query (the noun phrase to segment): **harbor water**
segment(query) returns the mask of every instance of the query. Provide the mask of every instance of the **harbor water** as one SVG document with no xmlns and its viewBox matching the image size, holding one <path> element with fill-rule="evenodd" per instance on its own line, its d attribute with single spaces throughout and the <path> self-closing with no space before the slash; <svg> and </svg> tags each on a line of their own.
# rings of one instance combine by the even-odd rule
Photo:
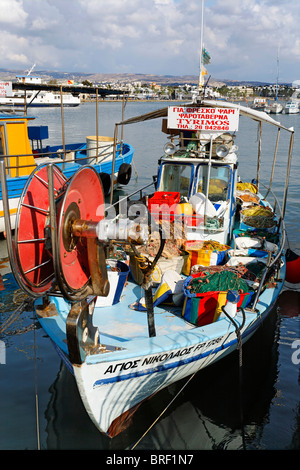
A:
<svg viewBox="0 0 300 470">
<path fill-rule="evenodd" d="M 129 428 L 112 440 L 98 432 L 85 411 L 73 377 L 62 363 L 49 338 L 41 328 L 29 306 L 22 314 L 17 315 L 19 307 L 23 305 L 25 295 L 17 286 L 10 272 L 4 237 L 0 241 L 0 332 L 3 325 L 0 343 L 0 450 L 61 450 L 65 449 L 126 450 L 217 450 L 300 450 L 300 285 L 285 284 L 284 289 L 267 321 L 242 349 L 242 361 L 237 352 L 209 368 L 199 371 L 191 381 L 184 380 L 160 392 L 141 406 L 133 417 Z M 161 132 L 161 119 L 124 126 L 124 141 L 130 143 L 135 149 L 132 178 L 128 186 L 118 191 L 117 198 L 152 181 L 152 176 L 156 174 L 158 158 L 163 155 L 163 147 L 167 140 Z M 295 139 L 285 219 L 289 247 L 300 256 L 300 208 L 299 204 L 300 172 L 300 115 L 282 115 L 271 116 L 287 127 L 295 127 Z M 84 142 L 87 136 L 96 135 L 95 118 L 95 103 L 84 103 L 78 107 L 64 109 L 65 143 Z M 256 177 L 257 140 L 256 125 L 240 116 L 240 128 L 237 140 L 240 150 L 240 177 L 248 180 Z M 62 142 L 61 119 L 60 109 L 32 109 L 27 112 L 36 118 L 34 125 L 47 125 L 49 129 L 49 145 Z M 122 108 L 119 102 L 100 102 L 99 107 L 99 136 L 113 136 L 114 123 L 122 120 Z M 274 152 L 275 142 L 272 132 L 263 124 L 263 142 L 260 178 L 262 183 L 268 185 Z M 288 149 L 288 139 L 281 135 L 273 187 L 278 198 L 282 200 L 286 175 L 285 163 Z M 149 112 L 169 104 L 168 102 L 128 102 L 125 109 L 125 118 Z M 5 323 L 15 311 L 15 316 L 9 324 Z"/>
</svg>

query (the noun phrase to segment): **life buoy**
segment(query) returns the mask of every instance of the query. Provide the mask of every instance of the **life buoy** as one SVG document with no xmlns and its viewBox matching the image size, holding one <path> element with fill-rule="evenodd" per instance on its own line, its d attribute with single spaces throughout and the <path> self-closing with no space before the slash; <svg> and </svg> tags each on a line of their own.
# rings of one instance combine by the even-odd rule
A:
<svg viewBox="0 0 300 470">
<path fill-rule="evenodd" d="M 286 255 L 286 281 L 293 284 L 300 283 L 300 256 L 299 256 L 291 250 L 287 248 Z"/>
<path fill-rule="evenodd" d="M 109 174 L 105 173 L 100 173 L 99 175 L 101 180 L 104 194 L 106 196 L 109 194 L 111 186 L 111 179 Z"/>
<path fill-rule="evenodd" d="M 123 185 L 127 185 L 129 182 L 131 178 L 132 169 L 130 164 L 122 163 L 119 169 L 117 180 L 118 183 Z"/>
</svg>

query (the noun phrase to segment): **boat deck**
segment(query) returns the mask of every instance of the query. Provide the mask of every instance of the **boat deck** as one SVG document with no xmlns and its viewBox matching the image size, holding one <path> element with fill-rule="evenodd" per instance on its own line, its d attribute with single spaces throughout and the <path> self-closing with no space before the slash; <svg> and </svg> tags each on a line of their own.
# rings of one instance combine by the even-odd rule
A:
<svg viewBox="0 0 300 470">
<path fill-rule="evenodd" d="M 128 306 L 142 298 L 144 293 L 142 288 L 129 279 L 127 284 L 124 288 L 119 303 L 111 306 L 95 307 L 93 318 L 94 325 L 98 327 L 100 335 L 100 342 L 106 343 L 115 346 L 121 346 L 124 342 L 136 339 L 140 339 L 149 338 L 147 319 L 147 312 L 134 310 Z M 156 334 L 159 336 L 186 330 L 194 329 L 196 326 L 189 323 L 181 317 L 182 307 L 169 306 L 165 304 L 154 307 L 154 315 Z"/>
</svg>

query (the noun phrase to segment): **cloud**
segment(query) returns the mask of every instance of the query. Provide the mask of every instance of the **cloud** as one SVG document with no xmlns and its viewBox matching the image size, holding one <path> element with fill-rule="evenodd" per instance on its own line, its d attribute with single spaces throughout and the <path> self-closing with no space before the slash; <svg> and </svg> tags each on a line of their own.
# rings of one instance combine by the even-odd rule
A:
<svg viewBox="0 0 300 470">
<path fill-rule="evenodd" d="M 23 8 L 23 4 L 22 0 L 0 0 L 0 8 L 1 14 L 0 19 L 0 23 L 2 27 L 8 26 L 17 27 L 22 24 L 27 20 L 28 15 Z"/>
<path fill-rule="evenodd" d="M 196 0 L 0 0 L 1 54 L 3 68 L 16 68 L 29 67 L 35 62 L 38 69 L 91 72 L 129 72 L 163 74 L 199 75 L 199 64 L 201 13 L 201 2 Z M 205 0 L 205 17 L 204 40 L 212 58 L 207 72 L 216 78 L 224 78 L 275 81 L 277 48 L 280 52 L 281 80 L 291 81 L 299 77 L 299 0 L 221 0 Z"/>
</svg>

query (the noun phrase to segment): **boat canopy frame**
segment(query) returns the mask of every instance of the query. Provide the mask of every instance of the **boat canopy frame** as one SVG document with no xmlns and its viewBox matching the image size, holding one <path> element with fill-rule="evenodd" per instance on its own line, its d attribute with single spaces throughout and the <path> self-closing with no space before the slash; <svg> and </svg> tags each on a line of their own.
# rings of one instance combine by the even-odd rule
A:
<svg viewBox="0 0 300 470">
<path fill-rule="evenodd" d="M 277 128 L 277 135 L 273 161 L 270 181 L 268 187 L 263 184 L 261 185 L 267 190 L 267 194 L 271 193 L 278 208 L 279 214 L 279 221 L 278 228 L 282 234 L 280 246 L 275 257 L 269 260 L 257 291 L 251 311 L 255 311 L 260 294 L 263 288 L 266 276 L 271 269 L 279 260 L 283 252 L 286 240 L 286 230 L 284 222 L 289 181 L 294 139 L 294 127 L 288 128 L 284 126 L 279 122 L 270 117 L 267 113 L 261 111 L 257 111 L 239 104 L 223 102 L 221 103 L 217 101 L 204 99 L 197 103 L 185 103 L 178 106 L 221 107 L 238 109 L 240 114 L 253 120 L 258 122 L 259 126 L 258 148 L 257 165 L 257 182 L 259 185 L 259 176 L 261 160 L 262 123 L 273 125 Z M 290 133 L 290 137 L 287 164 L 286 178 L 283 196 L 282 208 L 281 209 L 278 199 L 271 188 L 273 180 L 279 141 L 280 131 L 284 130 Z M 164 118 L 168 116 L 168 106 L 154 111 L 127 119 L 115 124 L 115 133 L 117 133 L 117 127 L 121 125 L 123 126 L 160 118 Z M 112 197 L 113 187 L 111 193 L 111 205 L 112 203 Z M 211 157 L 211 148 L 210 150 L 210 159 Z"/>
<path fill-rule="evenodd" d="M 288 154 L 286 177 L 283 198 L 281 215 L 283 219 L 285 214 L 291 164 L 294 139 L 294 127 L 287 128 L 264 112 L 255 110 L 251 108 L 238 104 L 213 100 L 202 99 L 194 103 L 181 103 L 176 106 L 211 107 L 216 107 L 233 108 L 238 110 L 240 115 L 247 117 L 259 123 L 258 155 L 257 158 L 257 185 L 259 186 L 260 181 L 259 174 L 260 173 L 261 157 L 262 122 L 268 124 L 275 126 L 278 130 L 272 168 L 271 177 L 269 185 L 268 192 L 271 190 L 273 179 L 278 148 L 279 138 L 281 129 L 290 133 L 290 140 Z M 124 120 L 115 124 L 115 134 L 118 126 L 123 126 L 160 118 L 164 118 L 168 116 L 168 107 L 164 107 L 160 109 Z M 111 205 L 112 203 L 112 195 L 113 189 L 112 187 L 111 196 Z"/>
</svg>

